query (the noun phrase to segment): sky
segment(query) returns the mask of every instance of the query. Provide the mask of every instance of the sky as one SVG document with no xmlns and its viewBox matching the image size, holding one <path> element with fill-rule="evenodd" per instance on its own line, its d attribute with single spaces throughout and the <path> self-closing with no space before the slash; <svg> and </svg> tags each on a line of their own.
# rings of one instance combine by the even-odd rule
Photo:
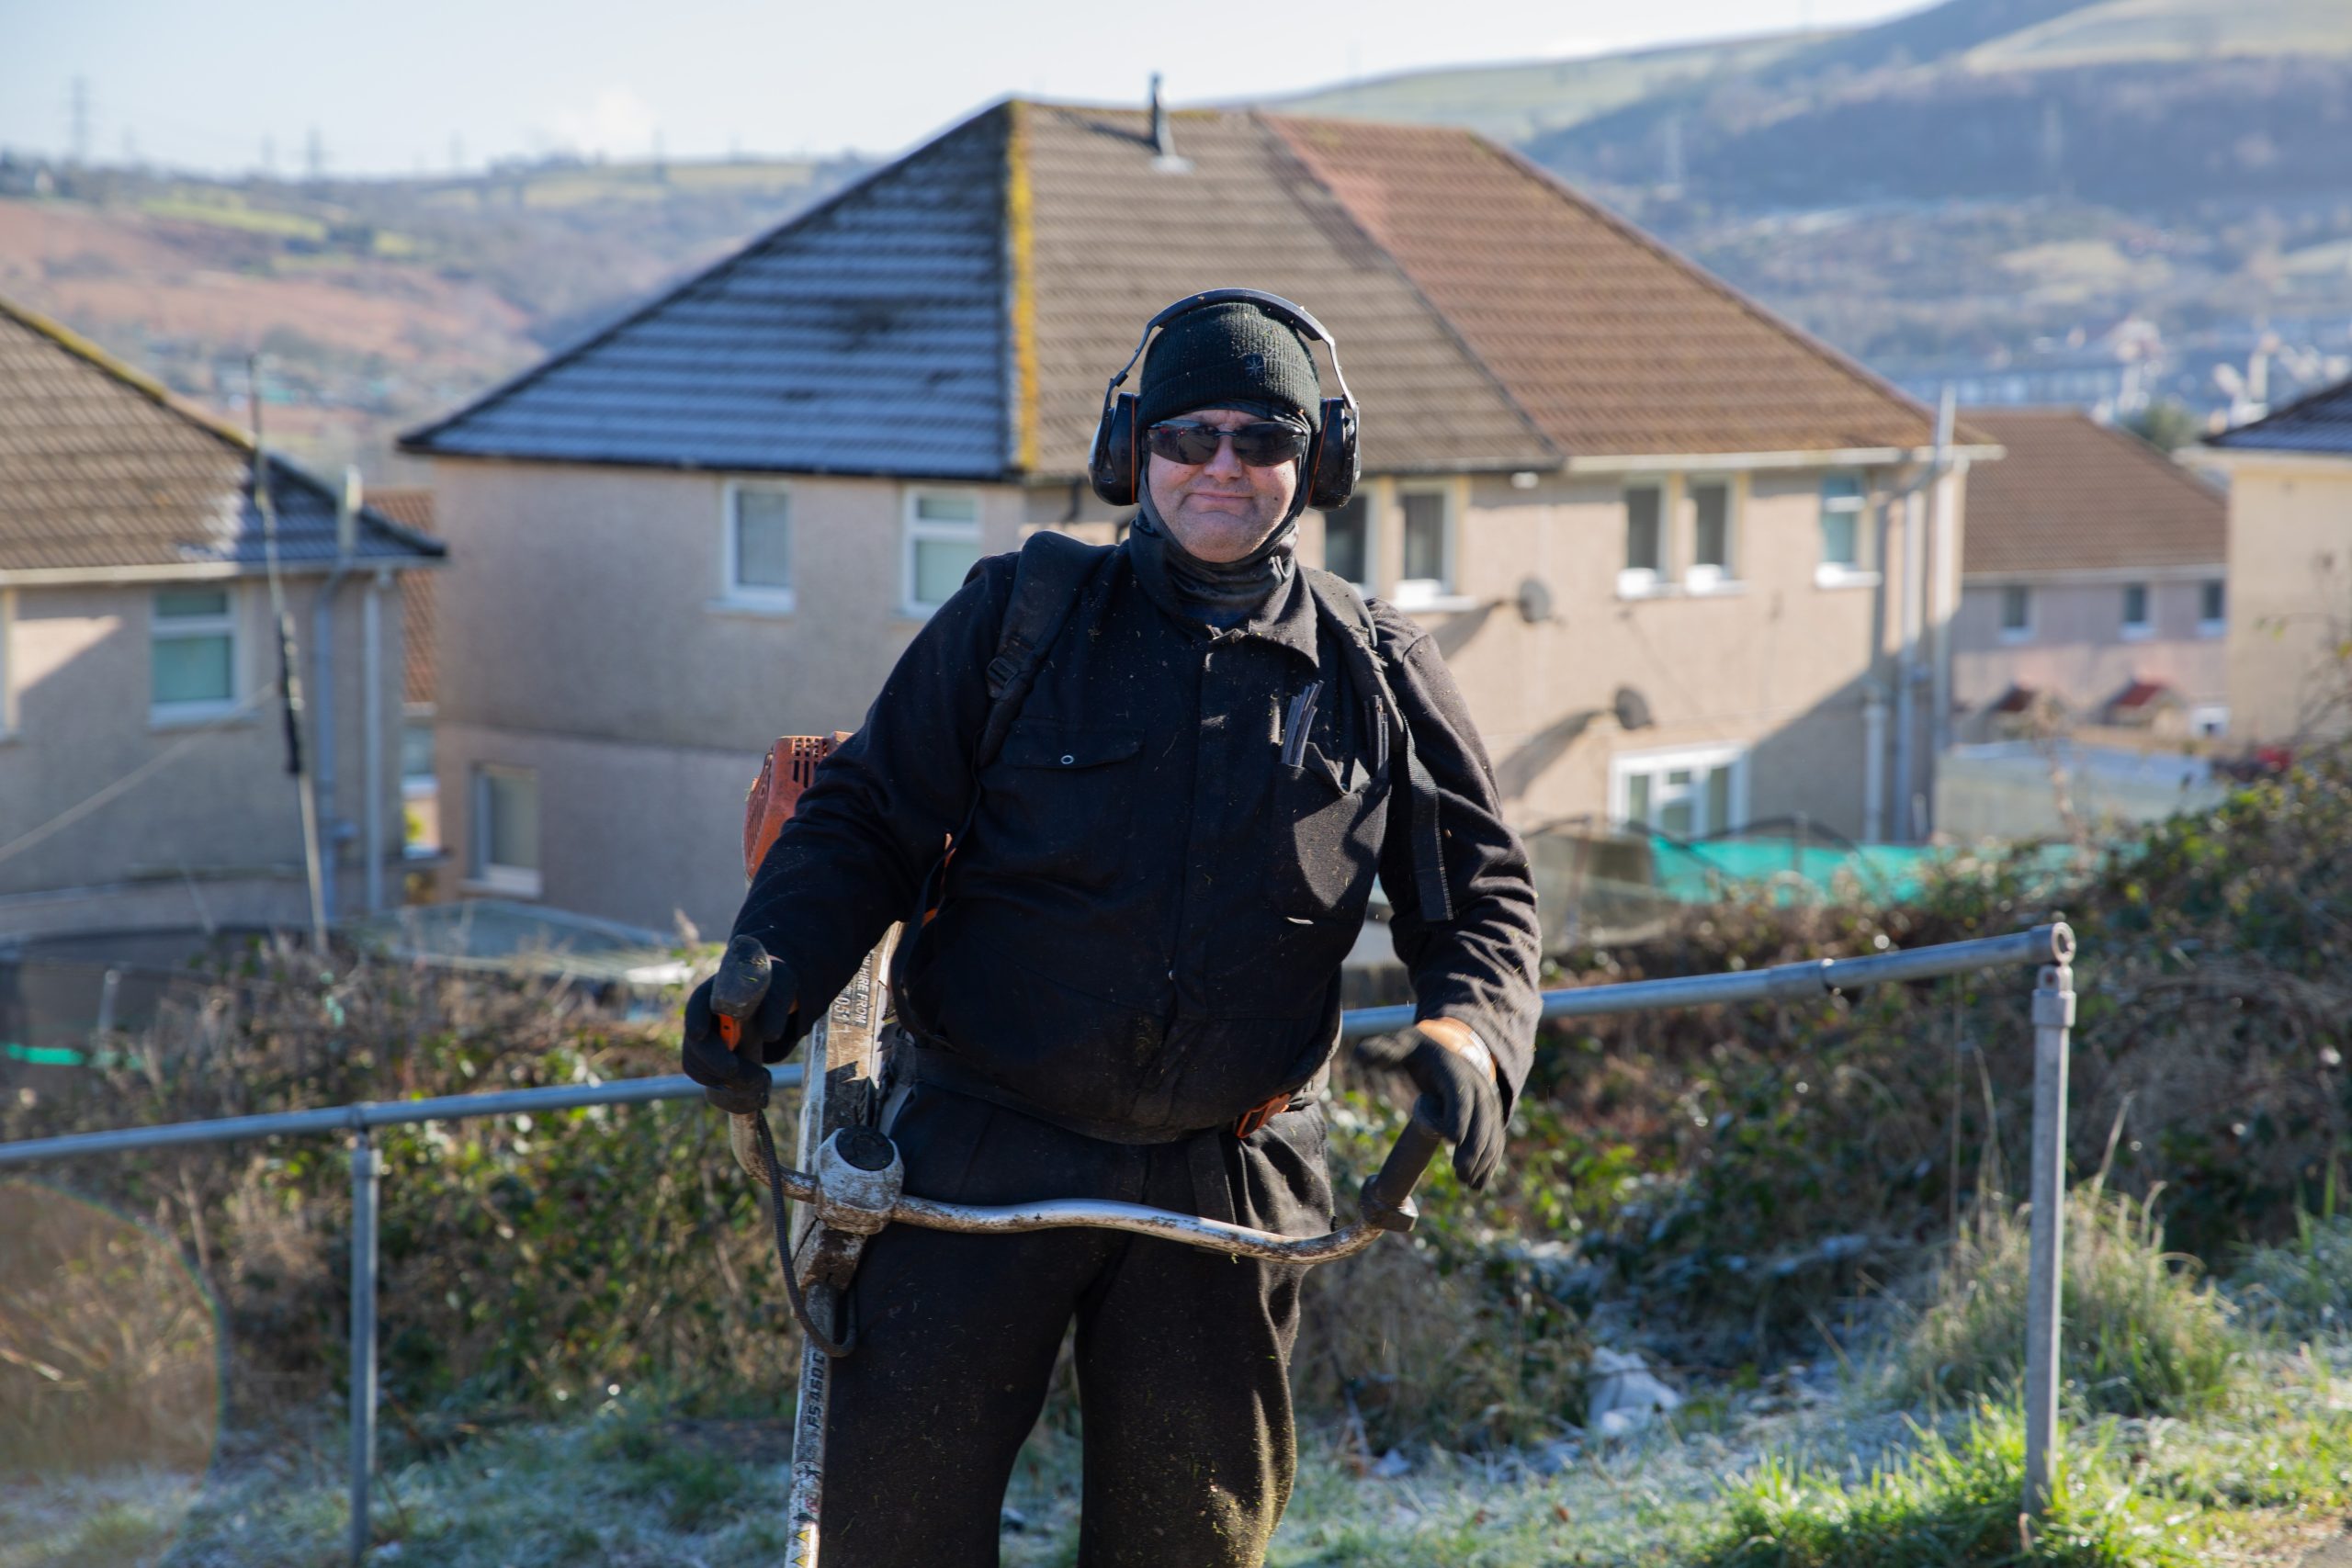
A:
<svg viewBox="0 0 2352 1568">
<path fill-rule="evenodd" d="M 1430 65 L 1585 54 L 1636 46 L 1874 20 L 1918 7 L 1925 0 L 1357 0 L 1348 4 L 1118 6 L 1058 0 L 836 0 L 755 5 L 731 0 L 405 0 L 398 6 L 334 4 L 333 0 L 0 0 L 0 148 L 63 156 L 74 150 L 78 105 L 89 157 L 220 172 L 304 172 L 313 142 L 329 174 L 411 174 L 563 152 L 620 159 L 765 153 L 895 152 L 1004 94 L 1140 103 L 1155 70 L 1177 104 L 1252 98 Z"/>
</svg>

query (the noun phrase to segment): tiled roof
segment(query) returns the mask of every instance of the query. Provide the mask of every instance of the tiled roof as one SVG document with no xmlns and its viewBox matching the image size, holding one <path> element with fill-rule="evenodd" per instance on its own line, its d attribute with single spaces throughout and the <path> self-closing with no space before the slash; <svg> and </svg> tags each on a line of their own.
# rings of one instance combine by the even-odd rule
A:
<svg viewBox="0 0 2352 1568">
<path fill-rule="evenodd" d="M 1029 190 L 1036 381 L 1035 468 L 1051 474 L 1081 472 L 1108 378 L 1132 353 L 1141 324 L 1169 301 L 1213 287 L 1239 285 L 1267 289 L 1305 305 L 1339 340 L 1341 364 L 1360 406 L 1366 466 L 1381 471 L 1555 467 L 1560 456 L 1332 191 L 1311 176 L 1264 118 L 1239 112 L 1181 112 L 1171 116 L 1174 143 L 1189 172 L 1158 171 L 1148 112 L 1018 104 Z"/>
<path fill-rule="evenodd" d="M 2002 461 L 1971 468 L 1966 482 L 1962 573 L 1971 578 L 2141 568 L 2220 566 L 2226 561 L 2226 505 L 2222 497 L 2182 468 L 2129 433 L 2100 425 L 2077 411 L 2058 409 L 1977 409 L 1968 416 L 2007 449 Z"/>
<path fill-rule="evenodd" d="M 1933 439 L 1929 414 L 1917 404 L 1515 155 L 1466 131 L 1434 127 L 1277 118 L 1271 122 L 1467 341 L 1552 440 L 1573 456 L 1763 452 L 1922 446 Z"/>
<path fill-rule="evenodd" d="M 1001 478 L 1080 476 L 1107 377 L 1128 356 L 1142 321 L 1167 301 L 1206 287 L 1251 285 L 1297 299 L 1334 331 L 1363 415 L 1365 466 L 1375 471 L 1551 468 L 1574 457 L 1918 448 L 1931 438 L 1923 408 L 1518 159 L 1467 131 L 1202 110 L 1170 116 L 1178 168 L 1159 158 L 1147 112 L 1013 101 L 988 109 L 582 344 L 406 440 L 418 452 L 681 466 Z"/>
<path fill-rule="evenodd" d="M 2346 380 L 2309 395 L 2260 419 L 2209 438 L 2205 445 L 2225 450 L 2264 450 L 2352 457 L 2352 380 Z"/>
<path fill-rule="evenodd" d="M 175 567 L 259 567 L 266 558 L 265 530 L 251 491 L 253 452 L 251 437 L 178 404 L 163 388 L 55 323 L 0 299 L 0 581 L 17 572 L 61 574 Z M 281 562 L 293 569 L 315 568 L 336 556 L 336 493 L 324 483 L 273 455 L 269 463 Z M 399 564 L 443 555 L 443 547 L 368 507 L 358 517 L 357 558 L 371 565 Z"/>
<path fill-rule="evenodd" d="M 436 702 L 437 683 L 435 617 L 437 585 L 436 573 L 420 572 L 406 575 L 401 581 L 405 675 L 404 702 L 413 705 L 429 705 Z M 368 505 L 418 534 L 428 536 L 434 533 L 434 495 L 429 487 L 382 488 L 368 492 Z"/>
</svg>

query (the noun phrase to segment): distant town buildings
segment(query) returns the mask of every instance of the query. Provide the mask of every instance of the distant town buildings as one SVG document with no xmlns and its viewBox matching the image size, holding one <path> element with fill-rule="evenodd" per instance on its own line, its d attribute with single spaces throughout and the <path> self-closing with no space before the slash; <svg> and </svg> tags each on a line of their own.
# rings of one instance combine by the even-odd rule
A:
<svg viewBox="0 0 2352 1568">
<path fill-rule="evenodd" d="M 2188 457 L 2229 474 L 2229 578 L 2232 599 L 2227 658 L 2233 734 L 2252 741 L 2290 746 L 2352 735 L 2352 380 L 2320 390 L 2250 423 L 2211 438 Z"/>
<path fill-rule="evenodd" d="M 1979 410 L 1970 416 L 2005 448 L 2005 459 L 1972 473 L 1960 609 L 1954 624 L 1953 685 L 1960 739 L 1973 743 L 2084 727 L 2109 727 L 2164 739 L 2222 735 L 2231 720 L 2223 641 L 2230 621 L 2226 502 L 2218 491 L 2133 435 L 2071 409 Z"/>
</svg>

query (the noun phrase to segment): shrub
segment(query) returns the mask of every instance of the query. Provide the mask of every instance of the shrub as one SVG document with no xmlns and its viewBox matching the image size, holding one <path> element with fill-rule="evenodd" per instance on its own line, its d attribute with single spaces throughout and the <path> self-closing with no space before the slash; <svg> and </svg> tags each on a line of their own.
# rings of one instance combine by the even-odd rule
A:
<svg viewBox="0 0 2352 1568">
<path fill-rule="evenodd" d="M 723 1119 L 691 1102 L 382 1128 L 380 1303 L 388 1431 L 397 1435 L 429 1405 L 548 1407 L 649 1382 L 690 1404 L 786 1405 L 797 1361 L 761 1199 L 728 1155 Z M 551 982 L 432 975 L 365 961 L 325 964 L 288 947 L 258 951 L 190 1010 L 167 1012 L 147 1034 L 119 1042 L 113 1062 L 0 1106 L 0 1138 L 271 1111 L 352 1101 L 582 1082 L 672 1070 L 667 1026 L 625 1023 L 578 991 Z M 328 1393 L 344 1371 L 349 1172 L 340 1139 L 311 1136 L 183 1148 L 59 1165 L 53 1178 L 122 1212 L 142 1214 L 183 1248 L 225 1310 L 234 1395 L 259 1409 Z"/>
<path fill-rule="evenodd" d="M 104 1210 L 20 1179 L 0 1182 L 0 1466 L 42 1469 L 104 1461 L 200 1472 L 209 1461 L 218 1427 L 220 1392 L 214 1314 L 207 1293 L 182 1262 L 175 1245 Z"/>
<path fill-rule="evenodd" d="M 1301 1331 L 1293 1371 L 1294 1391 L 1308 1414 L 1340 1417 L 1347 1436 L 1367 1457 L 1409 1442 L 1476 1449 L 1548 1438 L 1582 1420 L 1588 1343 L 1576 1313 L 1561 1301 L 1536 1258 L 1497 1244 L 1484 1224 L 1491 1209 L 1461 1188 L 1442 1154 L 1419 1190 L 1421 1219 L 1411 1239 L 1385 1238 L 1351 1260 L 1309 1270 L 1303 1293 Z M 1330 1162 L 1342 1217 L 1352 1216 L 1355 1183 L 1376 1168 L 1404 1122 L 1402 1107 L 1351 1086 L 1333 1097 Z"/>
<path fill-rule="evenodd" d="M 2130 1416 L 2182 1415 L 2214 1406 L 2223 1399 L 2246 1347 L 2224 1301 L 2199 1275 L 2194 1260 L 2165 1252 L 2153 1202 L 2108 1192 L 2096 1181 L 2070 1194 L 2064 1250 L 2061 1374 L 2079 1401 L 2090 1410 Z M 1899 1349 L 1895 1386 L 1902 1394 L 1962 1401 L 2012 1393 L 2023 1382 L 2030 1228 L 2023 1215 L 2004 1202 L 1985 1201 L 1954 1240 L 1926 1306 Z"/>
</svg>

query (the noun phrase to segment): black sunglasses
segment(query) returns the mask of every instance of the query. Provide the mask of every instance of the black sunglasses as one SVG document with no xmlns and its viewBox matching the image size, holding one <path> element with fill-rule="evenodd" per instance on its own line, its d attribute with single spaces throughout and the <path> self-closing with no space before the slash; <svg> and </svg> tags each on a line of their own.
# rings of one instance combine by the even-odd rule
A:
<svg viewBox="0 0 2352 1568">
<path fill-rule="evenodd" d="M 1237 458 L 1245 465 L 1262 468 L 1278 466 L 1300 457 L 1307 444 L 1310 434 L 1296 425 L 1278 421 L 1256 421 L 1228 431 L 1195 420 L 1174 420 L 1150 425 L 1145 436 L 1151 454 L 1186 466 L 1198 466 L 1213 459 L 1225 437 L 1230 434 Z"/>
</svg>

